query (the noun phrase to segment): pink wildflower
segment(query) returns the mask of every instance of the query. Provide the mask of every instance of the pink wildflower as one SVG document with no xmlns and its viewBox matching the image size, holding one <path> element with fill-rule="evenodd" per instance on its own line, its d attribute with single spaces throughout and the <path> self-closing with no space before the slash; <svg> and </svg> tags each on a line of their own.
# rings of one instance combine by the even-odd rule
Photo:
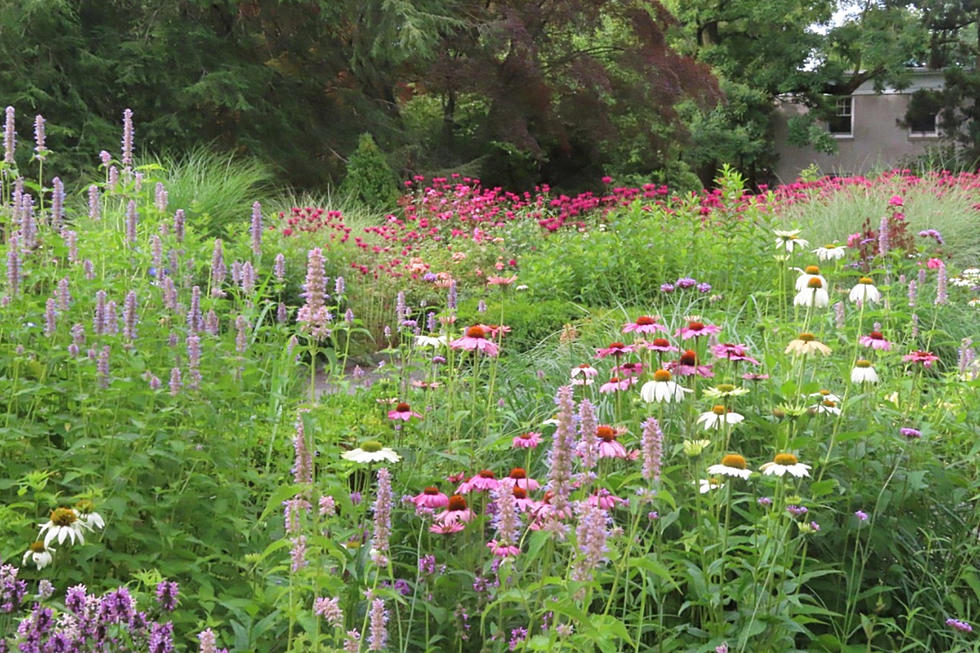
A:
<svg viewBox="0 0 980 653">
<path fill-rule="evenodd" d="M 444 525 L 458 523 L 466 523 L 472 521 L 475 516 L 472 510 L 468 508 L 465 498 L 458 494 L 454 494 L 449 499 L 446 510 L 436 515 L 435 519 L 436 523 Z M 463 530 L 461 528 L 456 530 Z"/>
<path fill-rule="evenodd" d="M 498 346 L 492 341 L 487 339 L 488 331 L 482 326 L 470 326 L 465 332 L 463 337 L 450 342 L 450 347 L 454 349 L 458 349 L 466 351 L 479 351 L 491 357 L 497 356 L 499 351 Z"/>
<path fill-rule="evenodd" d="M 411 502 L 418 508 L 422 507 L 432 509 L 446 508 L 449 504 L 449 498 L 437 488 L 433 486 L 429 486 L 424 489 L 422 493 L 410 498 Z"/>
<path fill-rule="evenodd" d="M 675 332 L 675 336 L 685 339 L 701 337 L 712 334 L 716 334 L 721 331 L 721 327 L 714 325 L 708 325 L 698 321 L 689 321 L 687 326 L 683 327 Z"/>
<path fill-rule="evenodd" d="M 939 360 L 939 357 L 929 352 L 921 350 L 917 350 L 909 353 L 903 357 L 903 362 L 915 362 L 922 363 L 925 368 L 930 368 L 934 362 Z"/>
<path fill-rule="evenodd" d="M 540 483 L 534 479 L 528 477 L 525 469 L 518 467 L 511 470 L 509 475 L 499 481 L 499 485 L 503 487 L 513 488 L 518 487 L 528 491 L 534 491 L 540 489 Z"/>
<path fill-rule="evenodd" d="M 423 417 L 419 413 L 412 411 L 408 403 L 401 402 L 396 405 L 394 409 L 388 412 L 388 418 L 392 420 L 402 420 L 407 422 L 413 417 L 419 418 Z"/>
<path fill-rule="evenodd" d="M 602 393 L 609 393 L 619 391 L 625 391 L 639 380 L 635 377 L 630 377 L 626 378 L 612 377 L 609 381 L 601 386 L 599 390 Z"/>
<path fill-rule="evenodd" d="M 514 437 L 512 443 L 513 448 L 536 448 L 541 441 L 541 433 L 537 432 L 526 432 Z"/>
<path fill-rule="evenodd" d="M 883 334 L 880 331 L 874 330 L 865 335 L 860 337 L 859 342 L 862 346 L 869 347 L 876 350 L 882 350 L 886 351 L 891 350 L 892 346 L 891 342 L 884 338 Z"/>
<path fill-rule="evenodd" d="M 723 343 L 712 347 L 712 353 L 718 358 L 722 359 L 727 359 L 731 361 L 745 361 L 750 362 L 758 366 L 761 362 L 747 355 L 747 347 L 741 344 Z"/>
<path fill-rule="evenodd" d="M 621 342 L 614 342 L 605 348 L 598 348 L 596 351 L 596 357 L 601 359 L 611 355 L 614 356 L 619 357 L 634 351 L 634 347 L 631 345 L 626 345 Z"/>
<path fill-rule="evenodd" d="M 622 333 L 655 333 L 659 331 L 667 332 L 667 327 L 658 321 L 662 318 L 645 315 L 638 317 L 634 322 L 623 324 Z"/>
<path fill-rule="evenodd" d="M 488 491 L 495 490 L 500 484 L 491 470 L 481 470 L 477 474 L 461 484 L 457 489 L 456 495 L 460 495 L 475 491 Z"/>
</svg>

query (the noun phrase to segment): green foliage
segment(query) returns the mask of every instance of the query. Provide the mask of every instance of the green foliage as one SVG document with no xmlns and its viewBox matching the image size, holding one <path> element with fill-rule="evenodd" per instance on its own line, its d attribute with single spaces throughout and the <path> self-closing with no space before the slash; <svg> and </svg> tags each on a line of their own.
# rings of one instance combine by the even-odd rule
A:
<svg viewBox="0 0 980 653">
<path fill-rule="evenodd" d="M 153 163 L 161 172 L 160 178 L 166 187 L 170 206 L 184 209 L 189 222 L 204 235 L 215 236 L 226 234 L 233 225 L 237 227 L 248 220 L 250 212 L 243 214 L 242 207 L 249 207 L 270 191 L 274 175 L 267 166 L 254 159 L 246 159 L 227 154 L 220 154 L 204 147 L 199 147 L 180 155 L 173 155 L 153 159 Z"/>
<path fill-rule="evenodd" d="M 378 147 L 369 133 L 364 133 L 359 137 L 357 149 L 348 158 L 346 176 L 340 188 L 340 193 L 375 210 L 390 210 L 399 196 L 397 180 L 384 154 Z"/>
<path fill-rule="evenodd" d="M 477 311 L 477 300 L 471 299 L 461 305 L 459 309 L 459 318 L 462 323 L 474 324 L 487 322 L 505 324 L 512 329 L 505 339 L 506 349 L 515 354 L 526 352 L 538 346 L 543 342 L 553 342 L 565 326 L 573 324 L 586 313 L 586 309 L 570 301 L 532 295 L 526 292 L 509 289 L 502 296 L 492 297 L 486 303 L 487 309 L 483 314 Z"/>
</svg>

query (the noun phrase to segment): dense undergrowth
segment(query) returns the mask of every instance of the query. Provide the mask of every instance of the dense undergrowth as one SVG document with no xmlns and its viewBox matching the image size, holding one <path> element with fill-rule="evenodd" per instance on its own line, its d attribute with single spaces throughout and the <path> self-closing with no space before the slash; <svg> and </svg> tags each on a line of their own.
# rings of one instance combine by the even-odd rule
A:
<svg viewBox="0 0 980 653">
<path fill-rule="evenodd" d="M 978 607 L 977 535 L 978 369 L 974 351 L 978 294 L 975 175 L 888 173 L 872 179 L 823 179 L 749 194 L 737 174 L 723 170 L 717 190 L 680 198 L 655 185 L 567 197 L 486 189 L 472 178 L 413 179 L 392 214 L 263 197 L 265 175 L 234 164 L 203 174 L 194 161 L 137 164 L 126 147 L 80 195 L 62 196 L 43 147 L 28 171 L 1 164 L 0 253 L 8 265 L 0 311 L 0 384 L 3 388 L 0 631 L 8 650 L 375 650 L 704 650 L 978 650 L 970 632 Z"/>
</svg>

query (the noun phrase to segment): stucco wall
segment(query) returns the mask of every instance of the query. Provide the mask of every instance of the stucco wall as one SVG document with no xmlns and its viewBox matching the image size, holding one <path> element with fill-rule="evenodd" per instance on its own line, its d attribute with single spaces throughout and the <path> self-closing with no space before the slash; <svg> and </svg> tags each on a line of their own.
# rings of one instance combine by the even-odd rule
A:
<svg viewBox="0 0 980 653">
<path fill-rule="evenodd" d="M 928 147 L 938 144 L 939 137 L 913 136 L 898 123 L 904 116 L 910 97 L 908 93 L 893 93 L 883 94 L 854 94 L 853 99 L 853 137 L 836 137 L 839 151 L 833 155 L 820 153 L 810 148 L 799 148 L 787 144 L 787 122 L 790 117 L 806 113 L 807 108 L 790 100 L 782 100 L 776 110 L 774 120 L 775 147 L 779 157 L 775 170 L 777 177 L 784 182 L 794 181 L 801 170 L 815 163 L 823 173 L 831 173 L 846 176 L 865 173 L 872 170 L 895 165 L 904 159 L 924 153 Z"/>
</svg>

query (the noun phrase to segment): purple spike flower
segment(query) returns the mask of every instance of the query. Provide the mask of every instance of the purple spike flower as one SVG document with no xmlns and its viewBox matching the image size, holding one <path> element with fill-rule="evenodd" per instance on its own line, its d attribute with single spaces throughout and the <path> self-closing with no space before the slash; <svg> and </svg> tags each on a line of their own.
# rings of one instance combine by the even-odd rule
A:
<svg viewBox="0 0 980 653">
<path fill-rule="evenodd" d="M 168 194 L 163 183 L 157 182 L 155 186 L 155 205 L 158 211 L 162 213 L 166 211 L 168 203 Z"/>
<path fill-rule="evenodd" d="M 573 567 L 571 574 L 572 581 L 587 582 L 592 579 L 596 568 L 600 565 L 607 550 L 606 542 L 607 538 L 607 513 L 600 508 L 583 501 L 578 504 L 576 510 L 579 520 L 576 533 L 580 555 Z"/>
<path fill-rule="evenodd" d="M 179 393 L 182 386 L 181 375 L 180 369 L 178 367 L 174 367 L 171 371 L 169 386 L 170 395 L 175 396 Z"/>
<path fill-rule="evenodd" d="M 223 245 L 221 239 L 215 239 L 211 267 L 211 295 L 217 297 L 223 297 L 225 294 L 221 288 L 226 276 L 227 270 L 223 257 Z"/>
<path fill-rule="evenodd" d="M 131 245 L 135 245 L 137 240 L 137 234 L 138 216 L 136 204 L 135 200 L 129 200 L 126 211 L 126 240 Z"/>
<path fill-rule="evenodd" d="M 346 288 L 346 284 L 345 280 L 343 276 L 338 276 L 335 280 L 335 295 L 338 300 L 344 295 Z"/>
<path fill-rule="evenodd" d="M 552 503 L 553 513 L 559 518 L 569 516 L 569 498 L 572 488 L 572 465 L 574 453 L 575 437 L 573 388 L 569 385 L 560 387 L 556 395 L 556 402 L 558 406 L 557 425 L 553 438 L 552 446 L 548 454 L 549 470 L 547 487 L 553 494 Z"/>
<path fill-rule="evenodd" d="M 98 357 L 97 366 L 100 386 L 104 388 L 108 387 L 110 383 L 110 372 L 109 367 L 110 351 L 110 347 L 107 345 L 100 350 Z"/>
<path fill-rule="evenodd" d="M 105 290 L 99 290 L 96 294 L 95 306 L 93 318 L 93 332 L 97 335 L 103 335 L 106 331 L 106 302 L 107 298 Z"/>
<path fill-rule="evenodd" d="M 178 603 L 179 589 L 178 583 L 173 581 L 162 581 L 156 587 L 156 598 L 158 603 L 162 610 L 169 612 L 173 612 L 176 608 Z"/>
<path fill-rule="evenodd" d="M 104 329 L 104 333 L 111 335 L 118 333 L 119 321 L 116 302 L 114 300 L 110 300 L 106 305 Z"/>
<path fill-rule="evenodd" d="M 306 302 L 297 315 L 297 322 L 316 339 L 321 339 L 329 335 L 330 331 L 327 325 L 332 319 L 325 305 L 326 291 L 326 281 L 323 256 L 321 248 L 314 248 L 308 251 L 308 263 L 304 297 Z"/>
<path fill-rule="evenodd" d="M 372 540 L 371 558 L 374 563 L 382 567 L 387 567 L 388 563 L 389 540 L 391 528 L 392 494 L 390 473 L 387 468 L 380 468 L 377 474 L 378 484 L 375 502 L 373 506 L 374 522 L 374 530 Z"/>
<path fill-rule="evenodd" d="M 583 399 L 579 406 L 579 433 L 580 437 L 579 452 L 582 457 L 582 467 L 587 470 L 594 469 L 598 461 L 598 453 L 599 443 L 597 435 L 598 425 L 593 404 L 587 399 Z"/>
<path fill-rule="evenodd" d="M 34 125 L 35 147 L 34 148 L 38 158 L 44 158 L 48 150 L 45 145 L 46 140 L 45 129 L 45 119 L 40 115 L 36 115 Z"/>
<path fill-rule="evenodd" d="M 210 335 L 215 336 L 219 335 L 220 325 L 217 313 L 212 309 L 210 309 L 204 318 L 204 325 L 203 330 Z"/>
<path fill-rule="evenodd" d="M 68 253 L 68 262 L 72 264 L 78 263 L 77 233 L 72 230 L 63 230 L 62 234 Z"/>
<path fill-rule="evenodd" d="M 190 308 L 187 315 L 187 326 L 189 331 L 193 333 L 199 332 L 203 329 L 204 325 L 203 317 L 200 306 L 201 296 L 201 291 L 199 285 L 192 288 Z"/>
<path fill-rule="evenodd" d="M 122 156 L 121 161 L 124 167 L 129 168 L 133 165 L 133 141 L 134 131 L 132 118 L 133 114 L 132 109 L 126 108 L 123 114 L 123 131 L 122 148 L 121 152 Z"/>
<path fill-rule="evenodd" d="M 178 209 L 175 213 L 173 220 L 173 228 L 175 237 L 179 243 L 183 242 L 185 231 L 185 215 L 183 209 Z"/>
<path fill-rule="evenodd" d="M 44 335 L 49 338 L 53 337 L 56 330 L 57 323 L 56 302 L 55 298 L 48 298 L 46 301 L 45 320 Z"/>
<path fill-rule="evenodd" d="M 236 317 L 236 322 L 235 322 L 237 331 L 236 336 L 236 350 L 239 354 L 243 354 L 246 352 L 248 344 L 248 333 L 247 333 L 249 326 L 248 321 L 244 316 L 240 315 Z"/>
<path fill-rule="evenodd" d="M 192 333 L 187 336 L 186 341 L 188 360 L 188 365 L 189 387 L 194 390 L 198 389 L 201 381 L 200 364 L 201 353 L 199 336 L 195 333 Z"/>
<path fill-rule="evenodd" d="M 941 265 L 937 272 L 937 286 L 936 297 L 934 303 L 937 305 L 944 305 L 949 304 L 947 286 L 947 270 L 945 265 Z"/>
<path fill-rule="evenodd" d="M 131 341 L 136 339 L 137 335 L 138 312 L 137 307 L 137 297 L 135 291 L 130 290 L 127 294 L 124 302 L 123 317 L 123 333 L 125 338 Z"/>
<path fill-rule="evenodd" d="M 307 566 L 306 551 L 307 539 L 303 534 L 291 539 L 291 572 L 295 573 Z"/>
<path fill-rule="evenodd" d="M 53 177 L 52 182 L 51 217 L 50 223 L 53 229 L 60 230 L 61 225 L 64 217 L 64 206 L 65 192 L 63 183 L 59 177 Z"/>
<path fill-rule="evenodd" d="M 11 165 L 15 164 L 14 156 L 16 139 L 15 124 L 15 109 L 11 106 L 7 106 L 5 110 L 4 148 L 4 162 Z"/>
<path fill-rule="evenodd" d="M 7 296 L 11 298 L 18 294 L 22 273 L 22 267 L 19 252 L 19 243 L 17 237 L 11 237 L 9 244 L 7 255 L 7 285 L 8 289 Z"/>
<path fill-rule="evenodd" d="M 303 485 L 313 483 L 313 463 L 308 446 L 305 431 L 305 427 L 301 413 L 297 418 L 295 424 L 295 432 L 293 441 L 294 447 L 294 464 L 292 469 L 293 477 L 293 482 L 298 485 Z"/>
<path fill-rule="evenodd" d="M 260 203 L 257 200 L 252 207 L 252 218 L 250 230 L 252 246 L 252 251 L 257 257 L 262 253 L 262 233 L 263 229 L 261 207 Z"/>
<path fill-rule="evenodd" d="M 643 461 L 642 472 L 643 478 L 648 481 L 659 481 L 661 472 L 662 460 L 663 433 L 657 419 L 650 417 L 643 424 L 643 432 L 641 440 L 641 448 Z"/>
<path fill-rule="evenodd" d="M 255 271 L 251 261 L 247 261 L 242 265 L 241 272 L 241 288 L 246 294 L 250 294 L 254 291 L 256 279 L 255 278 Z"/>
<path fill-rule="evenodd" d="M 368 643 L 368 651 L 383 651 L 387 642 L 388 635 L 387 632 L 388 612 L 385 608 L 383 599 L 378 598 L 372 601 L 370 613 L 370 629 Z"/>
<path fill-rule="evenodd" d="M 282 283 L 285 279 L 285 256 L 281 253 L 278 252 L 274 260 L 274 274 L 276 281 Z"/>
<path fill-rule="evenodd" d="M 284 303 L 280 302 L 277 307 L 276 319 L 279 324 L 285 324 L 288 320 L 288 309 Z"/>
</svg>

